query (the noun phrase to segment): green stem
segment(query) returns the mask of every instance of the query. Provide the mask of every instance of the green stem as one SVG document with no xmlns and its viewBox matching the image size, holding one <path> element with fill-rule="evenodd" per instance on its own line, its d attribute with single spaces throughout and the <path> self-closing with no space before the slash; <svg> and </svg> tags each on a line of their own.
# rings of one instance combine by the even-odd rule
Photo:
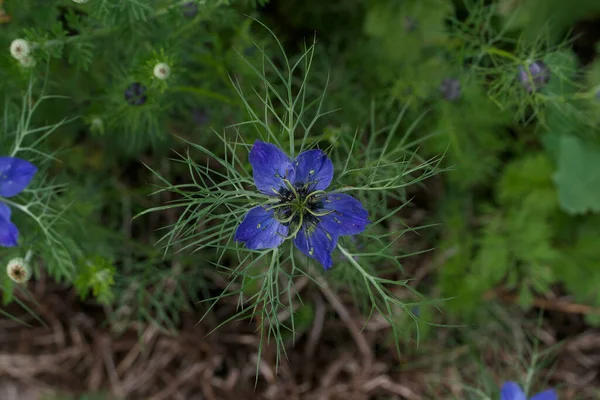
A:
<svg viewBox="0 0 600 400">
<path fill-rule="evenodd" d="M 491 55 L 495 55 L 512 60 L 513 61 L 520 64 L 522 61 L 511 53 L 504 50 L 499 49 L 495 47 L 491 47 L 486 50 L 487 53 Z"/>
</svg>

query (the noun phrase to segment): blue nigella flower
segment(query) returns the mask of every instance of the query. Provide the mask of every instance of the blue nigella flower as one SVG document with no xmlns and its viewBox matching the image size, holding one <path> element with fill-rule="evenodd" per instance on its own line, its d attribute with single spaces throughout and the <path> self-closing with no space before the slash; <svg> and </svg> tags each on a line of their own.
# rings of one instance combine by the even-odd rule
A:
<svg viewBox="0 0 600 400">
<path fill-rule="evenodd" d="M 503 384 L 501 391 L 501 395 L 500 400 L 527 400 L 525 393 L 517 383 L 508 381 Z M 554 390 L 550 389 L 539 393 L 529 398 L 529 400 L 558 400 L 558 396 Z"/>
<path fill-rule="evenodd" d="M 37 171 L 36 167 L 28 161 L 14 157 L 2 156 L 0 159 L 0 196 L 7 198 L 12 197 L 22 192 L 28 185 Z M 11 221 L 11 210 L 9 206 L 0 201 L 0 246 L 9 247 L 17 246 L 18 235 L 19 233 L 17 228 Z"/>
<path fill-rule="evenodd" d="M 249 249 L 266 249 L 278 247 L 287 239 L 294 239 L 295 246 L 304 254 L 320 262 L 327 271 L 332 265 L 332 255 L 340 235 L 355 235 L 361 233 L 369 222 L 368 213 L 358 200 L 349 195 L 325 192 L 333 177 L 333 164 L 323 151 L 316 149 L 303 152 L 293 161 L 275 145 L 256 140 L 249 154 L 249 160 L 253 168 L 254 183 L 259 191 L 273 198 L 266 204 L 252 208 L 246 215 L 236 231 L 234 240 L 244 242 Z"/>
</svg>

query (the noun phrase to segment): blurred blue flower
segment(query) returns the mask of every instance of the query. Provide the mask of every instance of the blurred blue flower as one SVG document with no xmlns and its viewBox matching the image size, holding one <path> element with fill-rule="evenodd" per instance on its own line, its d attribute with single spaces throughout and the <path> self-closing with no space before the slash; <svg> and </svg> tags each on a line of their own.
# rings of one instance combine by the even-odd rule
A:
<svg viewBox="0 0 600 400">
<path fill-rule="evenodd" d="M 7 198 L 12 197 L 22 192 L 28 185 L 37 171 L 36 167 L 28 161 L 13 157 L 4 156 L 0 158 L 0 196 Z M 17 246 L 18 235 L 19 233 L 17 227 L 11 221 L 11 210 L 9 206 L 0 201 L 0 246 L 9 247 Z"/>
<path fill-rule="evenodd" d="M 524 392 L 518 384 L 514 382 L 509 381 L 505 382 L 501 389 L 501 395 L 500 400 L 528 400 Z M 558 400 L 558 397 L 555 391 L 550 389 L 532 396 L 529 400 Z"/>
<path fill-rule="evenodd" d="M 323 151 L 316 149 L 303 152 L 292 162 L 284 152 L 274 145 L 257 140 L 249 153 L 249 160 L 252 166 L 255 185 L 259 191 L 272 197 L 271 201 L 263 205 L 252 208 L 246 215 L 236 231 L 234 240 L 244 242 L 249 249 L 266 249 L 278 247 L 287 239 L 294 238 L 295 245 L 302 253 L 320 262 L 326 270 L 332 267 L 332 255 L 340 235 L 355 235 L 361 233 L 369 222 L 368 213 L 359 201 L 349 195 L 325 192 L 333 177 L 333 164 Z"/>
<path fill-rule="evenodd" d="M 456 101 L 460 98 L 461 94 L 461 85 L 459 80 L 452 78 L 447 78 L 442 81 L 439 89 L 441 93 L 442 97 L 443 97 L 447 100 L 452 102 Z"/>
<path fill-rule="evenodd" d="M 523 87 L 529 92 L 538 91 L 549 82 L 551 74 L 550 70 L 546 64 L 543 61 L 539 60 L 528 65 L 528 71 L 522 66 L 518 66 L 518 79 Z"/>
</svg>

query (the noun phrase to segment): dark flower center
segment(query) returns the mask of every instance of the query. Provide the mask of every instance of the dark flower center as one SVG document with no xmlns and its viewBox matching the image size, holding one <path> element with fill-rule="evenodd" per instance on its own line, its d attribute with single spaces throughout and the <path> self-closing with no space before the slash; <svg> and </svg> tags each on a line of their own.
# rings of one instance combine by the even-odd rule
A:
<svg viewBox="0 0 600 400">
<path fill-rule="evenodd" d="M 320 221 L 319 216 L 323 215 L 323 199 L 324 192 L 312 190 L 309 184 L 300 181 L 293 184 L 286 180 L 286 187 L 282 187 L 279 191 L 278 196 L 279 201 L 274 207 L 274 218 L 284 225 L 289 227 L 293 232 L 297 232 L 301 226 L 309 227 L 314 226 Z"/>
</svg>

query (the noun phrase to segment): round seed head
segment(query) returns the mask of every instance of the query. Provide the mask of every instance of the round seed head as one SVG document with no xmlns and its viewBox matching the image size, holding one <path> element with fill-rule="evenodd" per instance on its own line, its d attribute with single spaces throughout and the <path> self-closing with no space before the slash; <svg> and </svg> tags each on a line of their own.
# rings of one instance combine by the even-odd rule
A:
<svg viewBox="0 0 600 400">
<path fill-rule="evenodd" d="M 138 82 L 134 82 L 128 87 L 124 93 L 124 97 L 127 102 L 131 105 L 142 105 L 147 101 L 147 97 L 145 93 L 147 88 Z"/>
<path fill-rule="evenodd" d="M 11 55 L 15 58 L 19 60 L 30 55 L 31 49 L 30 45 L 28 41 L 24 39 L 16 39 L 12 41 L 10 48 Z"/>
<path fill-rule="evenodd" d="M 529 92 L 538 91 L 548 83 L 550 79 L 550 71 L 546 64 L 543 61 L 539 60 L 530 64 L 527 71 L 523 66 L 519 66 L 518 71 L 518 78 L 522 86 Z"/>
<path fill-rule="evenodd" d="M 460 81 L 456 79 L 451 78 L 447 78 L 442 81 L 440 88 L 440 93 L 446 100 L 451 101 L 456 101 L 460 98 L 461 92 L 461 88 Z"/>
<path fill-rule="evenodd" d="M 171 71 L 169 65 L 165 63 L 158 63 L 154 68 L 153 72 L 155 77 L 161 80 L 166 80 L 169 76 Z"/>
<path fill-rule="evenodd" d="M 7 265 L 7 273 L 10 279 L 17 283 L 25 283 L 30 279 L 31 275 L 31 269 L 28 262 L 23 258 L 18 257 L 10 260 Z"/>
</svg>

